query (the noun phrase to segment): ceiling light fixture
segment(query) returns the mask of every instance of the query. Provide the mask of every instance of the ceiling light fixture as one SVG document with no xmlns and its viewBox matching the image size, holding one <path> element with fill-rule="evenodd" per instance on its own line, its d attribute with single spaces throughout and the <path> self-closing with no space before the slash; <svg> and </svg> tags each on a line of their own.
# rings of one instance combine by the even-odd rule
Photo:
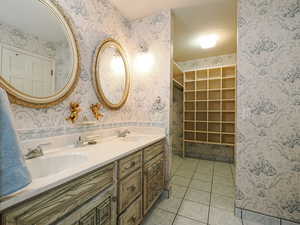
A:
<svg viewBox="0 0 300 225">
<path fill-rule="evenodd" d="M 213 34 L 209 35 L 203 36 L 199 38 L 199 41 L 201 48 L 205 49 L 215 47 L 218 39 L 218 36 L 216 34 Z"/>
</svg>

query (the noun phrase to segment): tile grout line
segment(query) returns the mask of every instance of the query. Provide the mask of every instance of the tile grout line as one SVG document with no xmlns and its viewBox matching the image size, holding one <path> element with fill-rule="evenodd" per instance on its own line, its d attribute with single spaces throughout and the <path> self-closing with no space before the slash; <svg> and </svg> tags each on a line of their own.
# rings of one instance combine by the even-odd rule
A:
<svg viewBox="0 0 300 225">
<path fill-rule="evenodd" d="M 185 198 L 185 194 L 186 195 L 191 183 L 193 175 L 190 179 L 188 186 L 187 186 L 184 194 L 179 206 L 177 210 L 174 218 L 171 224 L 172 225 L 174 225 L 176 219 L 178 215 L 180 209 Z M 195 171 L 194 172 L 195 174 Z"/>
<path fill-rule="evenodd" d="M 214 171 L 215 167 L 215 163 L 213 163 L 212 175 L 211 186 L 210 196 L 209 207 L 208 211 L 207 224 L 209 224 L 210 212 L 212 197 L 212 193 L 213 185 Z"/>
</svg>

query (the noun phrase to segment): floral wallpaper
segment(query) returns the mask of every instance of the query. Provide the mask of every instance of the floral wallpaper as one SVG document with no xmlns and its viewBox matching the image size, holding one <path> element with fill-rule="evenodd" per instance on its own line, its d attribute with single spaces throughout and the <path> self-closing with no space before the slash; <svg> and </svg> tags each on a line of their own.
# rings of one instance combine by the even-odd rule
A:
<svg viewBox="0 0 300 225">
<path fill-rule="evenodd" d="M 92 86 L 92 64 L 95 48 L 106 38 L 113 38 L 120 42 L 128 56 L 131 68 L 131 86 L 129 96 L 125 105 L 119 110 L 112 111 L 106 108 L 103 108 L 104 118 L 98 122 L 100 128 L 102 124 L 140 122 L 147 122 L 168 128 L 170 109 L 170 51 L 170 19 L 171 15 L 169 10 L 163 11 L 152 16 L 130 22 L 120 15 L 120 14 L 111 4 L 108 0 L 76 0 L 72 1 L 52 0 L 64 11 L 66 16 L 70 18 L 73 24 L 75 35 L 79 45 L 79 51 L 81 58 L 81 70 L 79 83 L 70 97 L 63 102 L 53 107 L 45 109 L 33 109 L 15 105 L 11 105 L 19 132 L 23 134 L 23 139 L 34 137 L 36 136 L 31 134 L 40 133 L 39 137 L 53 135 L 61 135 L 70 130 L 77 130 L 79 133 L 83 128 L 71 124 L 64 119 L 69 115 L 69 103 L 72 101 L 78 101 L 83 111 L 80 117 L 87 116 L 89 120 L 95 120 L 89 109 L 89 106 L 99 101 Z M 155 60 L 151 70 L 147 73 L 140 73 L 134 69 L 134 61 L 136 56 L 140 51 L 139 46 L 141 42 L 145 43 L 148 47 L 148 51 L 152 54 Z M 161 98 L 160 104 L 163 106 L 158 108 L 152 107 L 157 101 L 157 97 Z"/>
<path fill-rule="evenodd" d="M 183 149 L 183 90 L 174 85 L 173 86 L 173 100 L 172 113 L 173 111 L 172 120 L 172 126 L 171 130 L 172 136 L 172 152 L 177 155 L 182 155 Z"/>
<path fill-rule="evenodd" d="M 237 65 L 238 69 L 237 120 L 238 136 L 236 150 L 236 179 L 237 193 L 236 206 L 242 208 L 293 221 L 300 223 L 300 69 L 299 65 L 300 59 L 300 0 L 263 0 L 259 1 L 249 0 L 240 0 L 239 6 L 238 29 L 238 57 Z"/>
<path fill-rule="evenodd" d="M 235 53 L 233 54 L 229 54 L 225 55 L 215 56 L 205 58 L 201 58 L 187 61 L 179 62 L 177 62 L 182 71 L 186 71 L 197 70 L 202 68 L 213 67 L 228 65 L 236 64 L 236 55 Z"/>
<path fill-rule="evenodd" d="M 130 21 L 123 17 L 115 7 L 111 4 L 109 0 L 75 0 L 71 1 L 57 0 L 50 0 L 64 11 L 65 16 L 71 20 L 75 37 L 78 42 L 78 46 L 81 60 L 80 65 L 81 69 L 79 82 L 71 95 L 64 101 L 56 106 L 44 109 L 37 109 L 27 108 L 17 105 L 12 105 L 12 109 L 19 134 L 22 141 L 39 138 L 85 132 L 91 130 L 115 127 L 130 126 L 156 126 L 165 128 L 167 136 L 169 136 L 170 117 L 171 76 L 171 14 L 170 10 L 164 10 L 153 15 L 138 20 Z M 89 109 L 90 105 L 99 102 L 92 85 L 92 64 L 95 50 L 98 45 L 107 38 L 112 38 L 118 41 L 122 46 L 127 54 L 131 72 L 131 85 L 127 101 L 121 109 L 117 110 L 101 109 L 104 116 L 95 126 L 90 127 L 74 125 L 65 120 L 69 115 L 69 106 L 70 102 L 75 101 L 79 102 L 82 109 L 79 120 L 86 116 L 90 120 L 96 120 Z M 152 56 L 153 62 L 148 71 L 138 71 L 136 63 L 136 59 L 143 52 Z M 167 159 L 167 180 L 170 173 L 171 156 Z M 168 142 L 167 150 L 169 155 L 171 150 Z M 141 46 L 145 46 L 142 50 Z"/>
</svg>

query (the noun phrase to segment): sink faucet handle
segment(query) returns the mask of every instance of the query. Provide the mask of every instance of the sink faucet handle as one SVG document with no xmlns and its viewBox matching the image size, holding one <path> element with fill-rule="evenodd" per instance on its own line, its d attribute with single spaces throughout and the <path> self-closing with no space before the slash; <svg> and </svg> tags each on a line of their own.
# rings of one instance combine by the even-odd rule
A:
<svg viewBox="0 0 300 225">
<path fill-rule="evenodd" d="M 53 143 L 50 142 L 46 143 L 39 144 L 37 145 L 41 147 L 44 146 L 48 146 L 52 144 Z"/>
<path fill-rule="evenodd" d="M 40 150 L 40 151 L 44 150 L 42 149 L 44 146 L 48 146 L 52 144 L 53 143 L 50 142 L 46 143 L 42 143 L 37 145 L 36 149 Z"/>
</svg>

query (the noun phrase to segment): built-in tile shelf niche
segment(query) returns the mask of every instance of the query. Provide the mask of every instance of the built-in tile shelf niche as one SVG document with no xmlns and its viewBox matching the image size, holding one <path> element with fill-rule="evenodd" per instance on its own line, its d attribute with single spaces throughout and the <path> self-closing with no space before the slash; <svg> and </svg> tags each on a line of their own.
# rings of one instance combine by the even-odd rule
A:
<svg viewBox="0 0 300 225">
<path fill-rule="evenodd" d="M 235 142 L 235 127 L 236 105 L 236 65 L 229 65 L 231 66 L 218 67 L 186 72 L 184 74 L 184 141 L 187 142 L 224 145 L 229 146 L 234 146 Z"/>
</svg>

